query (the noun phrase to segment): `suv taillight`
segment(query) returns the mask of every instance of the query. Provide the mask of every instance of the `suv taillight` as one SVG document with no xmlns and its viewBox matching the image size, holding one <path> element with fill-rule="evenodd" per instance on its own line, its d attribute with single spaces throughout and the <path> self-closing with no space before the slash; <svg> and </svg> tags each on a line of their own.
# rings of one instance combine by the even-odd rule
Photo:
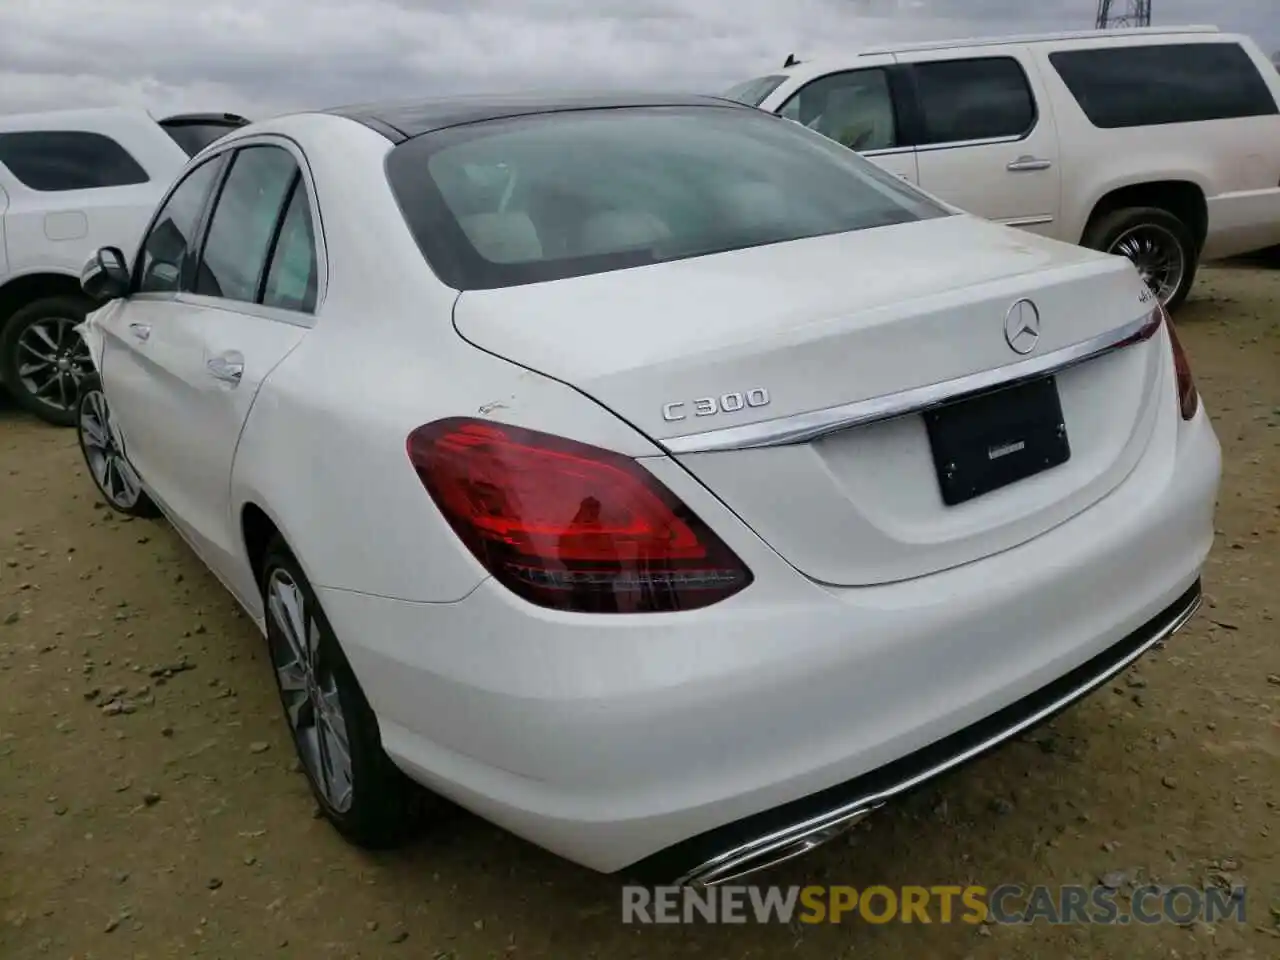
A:
<svg viewBox="0 0 1280 960">
<path fill-rule="evenodd" d="M 495 579 L 526 600 L 543 607 L 590 613 L 664 612 L 705 607 L 742 590 L 753 581 L 751 573 L 735 554 L 660 482 L 632 458 L 556 436 L 481 420 L 450 418 L 419 427 L 408 436 L 406 451 L 422 482 L 457 535 Z"/>
<path fill-rule="evenodd" d="M 1163 306 L 1159 306 L 1168 333 L 1176 371 L 1176 388 L 1181 416 L 1185 420 L 1191 420 L 1198 410 L 1199 398 L 1187 357 L 1178 338 L 1173 321 Z"/>
</svg>

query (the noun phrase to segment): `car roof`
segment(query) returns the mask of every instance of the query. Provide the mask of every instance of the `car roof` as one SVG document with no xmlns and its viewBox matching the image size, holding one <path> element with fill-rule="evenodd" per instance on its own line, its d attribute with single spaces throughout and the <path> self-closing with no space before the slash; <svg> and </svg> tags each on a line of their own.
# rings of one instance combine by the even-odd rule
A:
<svg viewBox="0 0 1280 960">
<path fill-rule="evenodd" d="M 367 104 L 334 108 L 324 112 L 355 120 L 398 142 L 449 127 L 484 121 L 567 111 L 651 107 L 714 107 L 740 109 L 752 109 L 719 97 L 692 94 L 631 92 L 625 93 L 551 95 L 546 94 L 478 95 Z"/>
<path fill-rule="evenodd" d="M 88 124 L 98 126 L 123 120 L 133 122 L 143 118 L 154 122 L 155 118 L 145 108 L 133 106 L 105 106 L 82 108 L 65 108 L 22 113 L 0 114 L 0 130 L 8 131 L 21 130 L 44 130 Z"/>
</svg>

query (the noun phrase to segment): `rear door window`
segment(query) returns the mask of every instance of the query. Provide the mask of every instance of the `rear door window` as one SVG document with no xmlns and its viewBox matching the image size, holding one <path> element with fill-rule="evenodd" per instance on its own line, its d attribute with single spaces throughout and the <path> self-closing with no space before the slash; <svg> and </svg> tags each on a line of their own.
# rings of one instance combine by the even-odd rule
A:
<svg viewBox="0 0 1280 960">
<path fill-rule="evenodd" d="M 193 293 L 250 303 L 255 302 L 284 203 L 299 172 L 297 163 L 287 150 L 273 146 L 249 146 L 236 152 L 210 220 L 199 272 Z"/>
<path fill-rule="evenodd" d="M 1277 102 L 1250 56 L 1235 42 L 1144 45 L 1051 52 L 1048 59 L 1093 125 L 1106 129 L 1277 115 Z"/>
<path fill-rule="evenodd" d="M 1013 57 L 986 57 L 974 59 L 953 59 L 911 64 L 911 70 L 921 115 L 920 145 L 1017 138 L 1027 135 L 1036 125 L 1037 109 L 1031 88 L 1021 64 Z"/>
</svg>

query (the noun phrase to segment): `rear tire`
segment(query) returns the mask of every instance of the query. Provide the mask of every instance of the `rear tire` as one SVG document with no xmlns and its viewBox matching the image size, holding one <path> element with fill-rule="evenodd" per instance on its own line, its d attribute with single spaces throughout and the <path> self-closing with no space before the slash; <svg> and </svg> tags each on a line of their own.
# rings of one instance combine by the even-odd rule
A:
<svg viewBox="0 0 1280 960">
<path fill-rule="evenodd" d="M 1199 251 L 1191 228 L 1175 215 L 1163 209 L 1152 207 L 1136 207 L 1117 210 L 1096 219 L 1086 230 L 1083 245 L 1106 252 L 1124 256 L 1131 260 L 1148 285 L 1170 311 L 1177 309 L 1187 297 L 1194 282 L 1199 260 Z"/>
<path fill-rule="evenodd" d="M 112 509 L 119 513 L 138 518 L 151 518 L 159 515 L 159 510 L 143 490 L 136 472 L 128 461 L 120 435 L 110 411 L 99 376 L 94 372 L 81 380 L 76 408 L 78 441 L 86 465 L 101 496 Z"/>
<path fill-rule="evenodd" d="M 265 604 L 269 651 L 287 721 L 302 767 L 321 812 L 346 839 L 363 848 L 383 849 L 402 845 L 417 832 L 427 794 L 393 764 L 381 747 L 379 724 L 303 571 L 281 538 L 275 537 L 266 549 L 260 585 Z"/>
<path fill-rule="evenodd" d="M 58 295 L 39 299 L 21 308 L 11 316 L 0 334 L 0 377 L 17 403 L 32 414 L 53 425 L 69 427 L 77 423 L 79 382 L 93 370 L 87 345 L 74 329 L 94 306 L 87 299 L 71 295 Z"/>
</svg>

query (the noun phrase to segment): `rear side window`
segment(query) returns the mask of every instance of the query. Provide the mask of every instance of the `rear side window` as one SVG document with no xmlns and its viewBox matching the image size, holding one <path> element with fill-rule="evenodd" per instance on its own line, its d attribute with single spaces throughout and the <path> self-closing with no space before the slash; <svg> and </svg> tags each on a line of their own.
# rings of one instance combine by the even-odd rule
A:
<svg viewBox="0 0 1280 960">
<path fill-rule="evenodd" d="M 1277 103 L 1252 59 L 1238 43 L 1209 43 L 1148 45 L 1054 52 L 1048 58 L 1093 125 L 1106 129 L 1271 115 L 1277 114 Z"/>
<path fill-rule="evenodd" d="M 146 183 L 149 179 L 145 170 L 118 142 L 103 134 L 81 131 L 30 131 L 0 134 L 0 163 L 7 167 L 16 179 L 30 189 L 45 192 L 58 192 L 124 186 Z"/>
<path fill-rule="evenodd" d="M 628 108 L 558 113 L 460 126 L 414 138 L 394 148 L 386 161 L 390 185 L 424 254 L 443 281 L 459 289 L 491 288 L 565 278 L 948 215 L 949 211 L 854 153 L 813 132 L 760 111 L 736 107 Z"/>
<path fill-rule="evenodd" d="M 1019 137 L 1029 133 L 1036 123 L 1037 113 L 1034 97 L 1022 66 L 1012 57 L 949 60 L 913 64 L 911 68 L 922 117 L 920 145 Z"/>
<path fill-rule="evenodd" d="M 306 187 L 298 176 L 294 182 L 288 207 L 282 222 L 265 283 L 262 302 L 267 306 L 307 313 L 314 312 L 317 293 L 318 268 L 315 247 L 314 231 Z"/>
</svg>

